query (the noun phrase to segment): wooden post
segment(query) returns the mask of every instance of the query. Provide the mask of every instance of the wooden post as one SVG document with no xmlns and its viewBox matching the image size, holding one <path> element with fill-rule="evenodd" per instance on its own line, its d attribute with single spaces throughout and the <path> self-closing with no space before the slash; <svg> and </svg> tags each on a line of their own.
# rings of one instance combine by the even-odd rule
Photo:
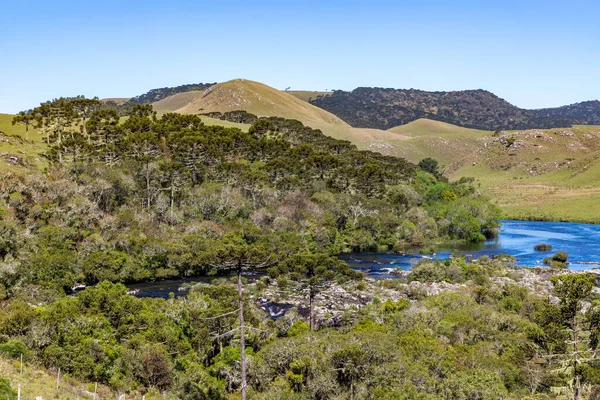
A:
<svg viewBox="0 0 600 400">
<path fill-rule="evenodd" d="M 21 386 L 19 383 L 18 388 L 17 399 L 20 400 L 21 400 Z"/>
<path fill-rule="evenodd" d="M 59 389 L 60 379 L 60 366 L 58 369 L 57 380 L 56 387 L 57 393 Z"/>
<path fill-rule="evenodd" d="M 97 382 L 95 382 L 94 393 L 93 399 L 96 399 L 97 395 Z"/>
<path fill-rule="evenodd" d="M 246 400 L 246 365 L 245 344 L 244 327 L 243 304 L 242 276 L 242 270 L 241 266 L 238 266 L 237 276 L 237 280 L 239 303 L 239 311 L 240 333 L 240 340 L 241 362 L 241 394 L 242 400 Z"/>
<path fill-rule="evenodd" d="M 23 355 L 21 352 L 20 359 L 20 376 L 24 375 L 23 374 Z"/>
</svg>

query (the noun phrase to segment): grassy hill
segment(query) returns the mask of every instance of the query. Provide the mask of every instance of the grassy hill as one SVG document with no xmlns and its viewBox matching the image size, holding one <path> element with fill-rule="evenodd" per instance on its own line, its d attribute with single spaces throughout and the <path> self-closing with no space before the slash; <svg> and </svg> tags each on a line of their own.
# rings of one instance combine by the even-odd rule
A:
<svg viewBox="0 0 600 400">
<path fill-rule="evenodd" d="M 448 169 L 450 177 L 473 176 L 480 182 L 482 190 L 487 192 L 509 217 L 596 222 L 600 222 L 600 126 L 575 126 L 567 129 L 533 130 L 504 132 L 495 137 L 486 137 L 480 147 L 467 156 L 454 162 Z"/>
<path fill-rule="evenodd" d="M 341 119 L 326 111 L 314 106 L 287 92 L 277 90 L 261 83 L 242 79 L 238 79 L 217 84 L 203 91 L 186 92 L 173 95 L 152 104 L 158 113 L 173 112 L 188 114 L 200 114 L 217 111 L 222 112 L 238 110 L 244 110 L 259 116 L 276 116 L 298 120 L 308 126 L 321 130 L 326 134 L 335 138 L 349 140 L 363 148 L 375 149 L 380 148 L 389 154 L 393 154 L 394 143 L 408 139 L 405 135 L 375 129 L 353 128 Z"/>
<path fill-rule="evenodd" d="M 315 100 L 320 96 L 327 96 L 332 94 L 332 92 L 322 91 L 295 90 L 288 90 L 290 91 L 285 91 L 285 92 L 294 96 L 304 101 L 309 102 L 313 100 Z"/>
<path fill-rule="evenodd" d="M 390 132 L 399 133 L 410 137 L 443 135 L 444 136 L 456 135 L 473 136 L 484 136 L 490 133 L 487 131 L 465 128 L 447 123 L 424 118 L 420 118 L 412 122 L 389 129 Z"/>
<path fill-rule="evenodd" d="M 197 91 L 192 91 L 179 93 L 168 97 L 157 102 L 152 103 L 153 109 L 159 114 L 163 114 L 169 112 L 174 112 L 183 107 L 187 105 L 198 97 L 201 97 L 204 91 L 199 91 L 195 90 Z"/>
</svg>

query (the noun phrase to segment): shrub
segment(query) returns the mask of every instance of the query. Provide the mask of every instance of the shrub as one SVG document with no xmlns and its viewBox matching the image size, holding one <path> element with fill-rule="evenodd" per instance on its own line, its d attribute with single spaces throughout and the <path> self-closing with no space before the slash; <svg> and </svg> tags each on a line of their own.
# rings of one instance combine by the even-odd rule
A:
<svg viewBox="0 0 600 400">
<path fill-rule="evenodd" d="M 544 264 L 548 265 L 552 268 L 557 269 L 563 269 L 567 267 L 566 263 L 568 258 L 568 254 L 565 252 L 557 252 L 557 253 L 552 256 L 553 257 L 548 257 L 543 260 Z"/>
<path fill-rule="evenodd" d="M 308 323 L 304 321 L 300 320 L 299 320 L 295 322 L 294 322 L 288 331 L 287 334 L 288 337 L 292 337 L 300 335 L 305 333 L 309 331 L 310 327 Z"/>
<path fill-rule="evenodd" d="M 545 243 L 535 244 L 534 249 L 535 251 L 544 252 L 550 251 L 552 250 L 552 246 L 548 244 Z"/>
<path fill-rule="evenodd" d="M 31 352 L 25 344 L 19 340 L 10 340 L 5 343 L 0 344 L 0 353 L 8 356 L 14 358 L 19 358 L 22 354 L 24 359 L 28 358 Z"/>
<path fill-rule="evenodd" d="M 552 256 L 552 260 L 555 261 L 559 262 L 566 263 L 568 259 L 568 254 L 565 252 L 558 252 Z"/>
<path fill-rule="evenodd" d="M 16 391 L 11 388 L 10 383 L 7 379 L 3 378 L 0 378 L 0 398 L 3 399 L 11 400 L 15 400 L 17 399 L 17 395 Z"/>
</svg>

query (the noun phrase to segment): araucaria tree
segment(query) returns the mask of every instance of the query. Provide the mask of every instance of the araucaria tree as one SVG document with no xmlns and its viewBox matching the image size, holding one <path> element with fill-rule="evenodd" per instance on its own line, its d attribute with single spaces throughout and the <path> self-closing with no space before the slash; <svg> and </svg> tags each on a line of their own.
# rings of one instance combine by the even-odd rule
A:
<svg viewBox="0 0 600 400">
<path fill-rule="evenodd" d="M 309 299 L 309 319 L 310 329 L 314 331 L 315 325 L 314 310 L 315 296 L 320 292 L 330 286 L 336 281 L 340 282 L 352 279 L 359 279 L 363 276 L 359 272 L 352 270 L 347 263 L 334 256 L 321 253 L 316 253 L 304 252 L 292 256 L 279 264 L 269 269 L 269 275 L 273 278 L 279 278 L 287 286 L 291 285 L 297 290 L 306 291 Z"/>
<path fill-rule="evenodd" d="M 591 274 L 584 274 L 562 274 L 551 278 L 555 293 L 560 301 L 557 305 L 553 305 L 548 302 L 538 311 L 538 323 L 544 328 L 545 334 L 544 338 L 549 351 L 548 360 L 550 364 L 556 364 L 560 371 L 571 371 L 573 400 L 580 400 L 582 392 L 582 379 L 585 368 L 593 360 L 598 341 L 600 330 L 600 309 L 597 304 L 590 306 L 583 313 L 585 301 L 589 301 L 597 278 Z"/>
<path fill-rule="evenodd" d="M 28 112 L 20 111 L 14 118 L 13 116 L 12 125 L 19 124 L 21 124 L 25 126 L 25 139 L 29 141 L 29 129 L 32 125 L 33 124 L 35 119 L 34 115 L 30 112 Z"/>
<path fill-rule="evenodd" d="M 239 325 L 241 364 L 241 389 L 242 399 L 246 400 L 247 386 L 247 369 L 245 347 L 245 333 L 243 299 L 243 289 L 242 274 L 246 271 L 253 271 L 273 265 L 277 259 L 276 252 L 268 237 L 264 235 L 255 227 L 249 225 L 240 229 L 230 232 L 211 246 L 204 255 L 204 263 L 220 271 L 232 271 L 236 274 L 239 305 L 238 313 L 239 317 Z"/>
</svg>

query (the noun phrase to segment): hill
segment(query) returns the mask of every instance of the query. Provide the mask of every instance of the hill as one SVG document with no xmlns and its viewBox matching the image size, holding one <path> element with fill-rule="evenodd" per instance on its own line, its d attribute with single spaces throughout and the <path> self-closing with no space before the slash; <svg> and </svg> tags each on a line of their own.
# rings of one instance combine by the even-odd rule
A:
<svg viewBox="0 0 600 400">
<path fill-rule="evenodd" d="M 487 131 L 465 128 L 447 123 L 423 118 L 418 119 L 405 125 L 398 126 L 388 130 L 391 132 L 397 133 L 414 137 L 423 136 L 442 135 L 446 136 L 455 135 L 480 136 L 482 135 L 489 134 Z"/>
<path fill-rule="evenodd" d="M 576 126 L 566 129 L 530 130 L 503 132 L 494 136 L 483 137 L 478 147 L 467 155 L 457 159 L 445 170 L 452 179 L 467 176 L 475 177 L 481 186 L 509 217 L 523 219 L 539 219 L 594 222 L 600 223 L 597 206 L 600 199 L 600 126 Z"/>
<path fill-rule="evenodd" d="M 387 148 L 386 154 L 391 154 L 395 143 L 407 139 L 405 135 L 374 129 L 353 128 L 341 119 L 330 113 L 296 97 L 290 93 L 278 90 L 258 82 L 241 79 L 234 80 L 217 84 L 203 91 L 192 91 L 173 95 L 152 104 L 159 114 L 167 112 L 174 112 L 186 114 L 202 114 L 212 112 L 223 112 L 239 110 L 244 110 L 258 116 L 276 116 L 291 119 L 295 119 L 310 127 L 321 130 L 326 134 L 337 139 L 349 140 L 362 148 L 376 150 L 382 146 Z"/>
<path fill-rule="evenodd" d="M 355 127 L 387 129 L 406 124 L 421 118 L 425 118 L 450 123 L 463 127 L 488 130 L 494 130 L 569 127 L 575 124 L 600 124 L 600 101 L 591 101 L 550 109 L 528 110 L 519 108 L 486 90 L 474 90 L 443 92 L 430 92 L 412 89 L 369 88 L 362 87 L 349 92 L 338 90 L 329 95 L 314 99 L 310 102 L 336 115 Z"/>
<path fill-rule="evenodd" d="M 285 92 L 294 96 L 304 101 L 309 102 L 316 99 L 321 96 L 326 96 L 331 95 L 332 92 L 324 91 L 292 90 L 287 90 L 289 91 L 285 91 Z"/>
</svg>

